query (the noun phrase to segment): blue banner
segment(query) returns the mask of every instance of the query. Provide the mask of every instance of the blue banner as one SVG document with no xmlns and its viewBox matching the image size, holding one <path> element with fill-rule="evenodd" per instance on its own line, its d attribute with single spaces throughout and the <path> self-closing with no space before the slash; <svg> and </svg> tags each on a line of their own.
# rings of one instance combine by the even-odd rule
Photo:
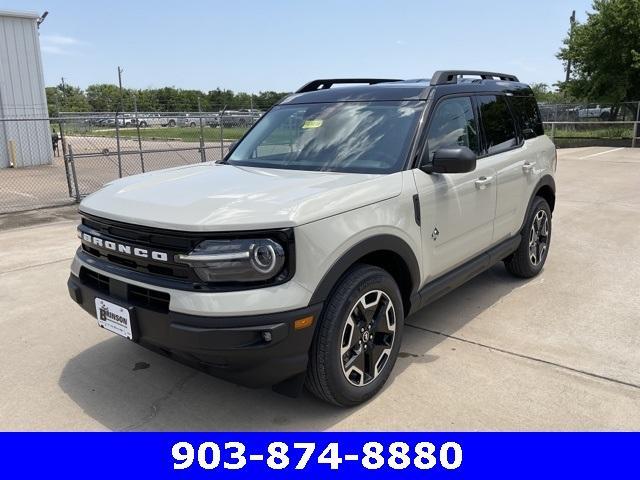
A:
<svg viewBox="0 0 640 480">
<path fill-rule="evenodd" d="M 364 474 L 368 478 L 481 478 L 502 479 L 597 478 L 638 477 L 640 434 L 582 433 L 2 433 L 0 439 L 4 462 L 2 478 L 45 478 L 56 477 L 68 479 L 175 478 L 316 478 L 322 476 L 353 479 L 355 475 Z"/>
</svg>

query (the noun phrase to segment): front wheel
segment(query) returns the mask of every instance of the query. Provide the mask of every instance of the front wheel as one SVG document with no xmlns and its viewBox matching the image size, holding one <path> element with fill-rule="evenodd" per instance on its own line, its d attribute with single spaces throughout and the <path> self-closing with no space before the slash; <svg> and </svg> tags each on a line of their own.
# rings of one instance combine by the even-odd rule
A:
<svg viewBox="0 0 640 480">
<path fill-rule="evenodd" d="M 385 384 L 396 361 L 401 342 L 404 320 L 403 305 L 398 287 L 392 276 L 383 269 L 368 265 L 356 265 L 343 277 L 328 300 L 319 322 L 310 353 L 310 360 L 306 381 L 307 389 L 320 399 L 341 406 L 352 406 L 362 403 L 375 395 Z"/>
<path fill-rule="evenodd" d="M 540 197 L 535 197 L 534 201 L 528 213 L 526 222 L 521 233 L 521 242 L 516 251 L 504 261 L 506 267 L 509 272 L 516 276 L 524 278 L 529 278 L 538 274 L 542 269 L 547 257 L 550 245 L 551 235 L 551 211 L 549 205 L 545 199 Z"/>
</svg>

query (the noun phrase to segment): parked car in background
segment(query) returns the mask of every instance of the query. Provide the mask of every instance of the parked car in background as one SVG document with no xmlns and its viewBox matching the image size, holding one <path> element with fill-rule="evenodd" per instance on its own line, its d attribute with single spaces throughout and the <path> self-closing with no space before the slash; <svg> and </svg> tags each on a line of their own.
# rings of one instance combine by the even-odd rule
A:
<svg viewBox="0 0 640 480">
<path fill-rule="evenodd" d="M 178 119 L 178 125 L 184 127 L 188 127 L 193 128 L 200 125 L 200 116 L 196 114 L 186 114 L 185 116 Z"/>
<path fill-rule="evenodd" d="M 143 128 L 153 126 L 153 127 L 162 126 L 174 127 L 178 124 L 176 116 L 165 116 L 159 113 L 146 113 L 144 114 L 139 114 L 138 117 L 139 126 Z"/>
<path fill-rule="evenodd" d="M 599 118 L 600 120 L 607 121 L 611 118 L 611 107 L 606 107 L 598 104 L 593 105 L 579 106 L 574 109 L 577 120 L 581 120 Z"/>
<path fill-rule="evenodd" d="M 135 125 L 135 118 L 129 117 L 118 117 L 117 122 L 119 127 L 127 127 Z M 116 123 L 116 117 L 112 118 L 107 118 L 100 122 L 100 125 L 108 127 L 115 127 Z"/>
<path fill-rule="evenodd" d="M 207 124 L 212 127 L 219 127 L 222 122 L 223 128 L 242 127 L 248 127 L 252 125 L 262 116 L 262 112 L 246 110 L 242 111 L 238 110 L 225 110 L 220 117 L 220 113 L 209 120 Z"/>
</svg>

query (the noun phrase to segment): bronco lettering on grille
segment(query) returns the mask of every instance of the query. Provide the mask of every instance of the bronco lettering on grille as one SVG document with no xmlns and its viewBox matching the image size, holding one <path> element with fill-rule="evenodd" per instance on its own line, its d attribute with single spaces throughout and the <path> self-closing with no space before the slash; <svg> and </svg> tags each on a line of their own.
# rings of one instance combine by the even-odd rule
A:
<svg viewBox="0 0 640 480">
<path fill-rule="evenodd" d="M 164 252 L 146 249 L 103 239 L 103 238 L 83 232 L 79 232 L 82 240 L 92 245 L 116 252 L 121 254 L 163 262 L 168 262 L 168 254 Z"/>
</svg>

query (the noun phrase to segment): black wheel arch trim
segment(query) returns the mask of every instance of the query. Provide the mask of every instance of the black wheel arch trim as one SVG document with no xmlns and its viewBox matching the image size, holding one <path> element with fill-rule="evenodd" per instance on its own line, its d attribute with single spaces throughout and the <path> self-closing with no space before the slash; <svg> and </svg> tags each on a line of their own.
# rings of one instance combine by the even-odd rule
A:
<svg viewBox="0 0 640 480">
<path fill-rule="evenodd" d="M 528 213 L 530 210 L 535 198 L 538 196 L 541 189 L 545 187 L 549 187 L 552 191 L 555 199 L 556 188 L 555 181 L 550 174 L 545 175 L 538 181 L 528 202 L 527 208 L 525 211 L 525 215 L 523 219 L 520 231 L 524 228 L 524 225 L 527 219 Z M 550 204 L 551 211 L 553 212 L 554 208 L 554 204 Z"/>
<path fill-rule="evenodd" d="M 418 261 L 411 247 L 402 238 L 389 234 L 380 234 L 365 239 L 353 246 L 338 259 L 325 274 L 316 288 L 308 305 L 320 303 L 327 299 L 336 285 L 347 270 L 365 256 L 380 251 L 391 251 L 402 258 L 411 276 L 411 292 L 401 292 L 408 299 L 414 299 L 420 280 L 420 270 Z"/>
</svg>

